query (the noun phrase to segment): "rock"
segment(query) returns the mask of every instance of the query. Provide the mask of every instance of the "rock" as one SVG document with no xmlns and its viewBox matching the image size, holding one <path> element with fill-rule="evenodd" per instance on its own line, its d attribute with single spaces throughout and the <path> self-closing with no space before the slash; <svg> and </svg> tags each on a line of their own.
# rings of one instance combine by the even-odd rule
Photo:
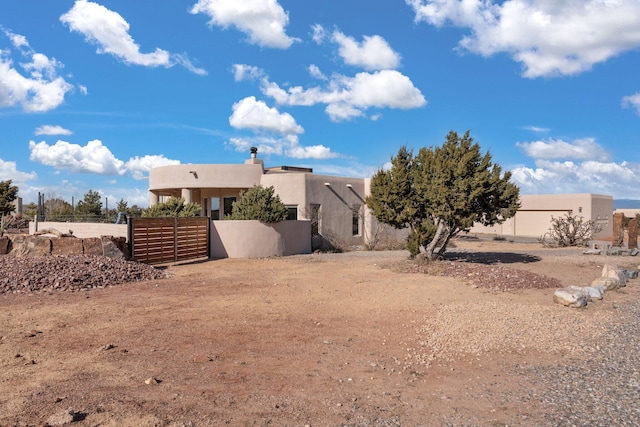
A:
<svg viewBox="0 0 640 427">
<path fill-rule="evenodd" d="M 601 254 L 601 250 L 599 249 L 588 249 L 583 251 L 583 254 L 588 255 L 599 255 Z"/>
<path fill-rule="evenodd" d="M 34 235 L 51 235 L 57 237 L 68 237 L 68 236 L 53 228 L 46 228 L 48 229 L 44 229 L 34 232 Z"/>
<path fill-rule="evenodd" d="M 50 416 L 46 421 L 45 426 L 53 427 L 58 426 L 63 426 L 84 419 L 84 415 L 70 408 L 56 414 Z"/>
<path fill-rule="evenodd" d="M 100 238 L 87 238 L 83 240 L 83 247 L 84 255 L 103 256 L 102 239 Z"/>
<path fill-rule="evenodd" d="M 62 237 L 60 238 L 51 240 L 52 244 L 52 248 L 51 255 L 83 255 L 83 244 L 82 240 L 77 238 L 71 237 Z"/>
<path fill-rule="evenodd" d="M 101 236 L 103 251 L 104 256 L 111 258 L 115 258 L 124 259 L 125 255 L 119 247 L 118 245 L 120 244 L 119 238 L 115 238 L 112 236 Z"/>
<path fill-rule="evenodd" d="M 569 287 L 567 288 L 557 289 L 554 293 L 554 302 L 559 303 L 565 306 L 575 308 L 579 308 L 584 307 L 587 305 L 589 293 L 583 289 L 573 289 Z"/>
<path fill-rule="evenodd" d="M 47 256 L 51 254 L 51 246 L 52 248 L 51 240 L 48 238 L 26 235 L 19 235 L 11 237 L 11 245 L 12 249 L 10 254 L 17 257 Z"/>
<path fill-rule="evenodd" d="M 606 278 L 610 278 L 619 280 L 619 287 L 623 287 L 626 286 L 627 276 L 625 270 L 620 270 L 617 266 L 610 264 L 605 264 L 602 271 L 601 277 Z"/>
<path fill-rule="evenodd" d="M 630 256 L 635 256 L 639 254 L 640 253 L 640 249 L 639 251 L 638 248 L 633 248 L 629 253 Z"/>
<path fill-rule="evenodd" d="M 631 279 L 637 279 L 638 277 L 638 270 L 629 270 L 627 271 L 628 275 L 628 278 Z"/>
<path fill-rule="evenodd" d="M 583 287 L 575 286 L 571 286 L 568 288 L 580 290 L 586 291 L 589 297 L 588 299 L 591 300 L 595 299 L 600 300 L 602 299 L 606 291 L 606 289 L 602 286 L 589 286 Z"/>
<path fill-rule="evenodd" d="M 11 249 L 11 244 L 10 246 L 11 240 L 6 236 L 2 236 L 4 237 L 0 237 L 0 255 L 4 255 L 8 254 Z"/>
<path fill-rule="evenodd" d="M 604 287 L 606 291 L 615 290 L 620 287 L 620 280 L 613 278 L 601 277 L 594 279 L 591 283 L 591 287 Z"/>
<path fill-rule="evenodd" d="M 162 381 L 154 377 L 149 377 L 149 378 L 145 380 L 145 384 L 150 385 L 155 385 L 160 383 Z"/>
</svg>

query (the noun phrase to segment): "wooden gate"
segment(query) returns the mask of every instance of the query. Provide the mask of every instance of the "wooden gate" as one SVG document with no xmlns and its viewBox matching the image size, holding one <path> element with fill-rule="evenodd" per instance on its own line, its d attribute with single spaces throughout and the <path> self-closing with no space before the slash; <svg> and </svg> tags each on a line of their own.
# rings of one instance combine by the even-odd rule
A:
<svg viewBox="0 0 640 427">
<path fill-rule="evenodd" d="M 129 218 L 129 232 L 130 252 L 133 259 L 142 262 L 150 264 L 158 264 L 175 262 L 205 257 L 209 257 L 209 217 L 196 217 L 192 218 Z"/>
</svg>

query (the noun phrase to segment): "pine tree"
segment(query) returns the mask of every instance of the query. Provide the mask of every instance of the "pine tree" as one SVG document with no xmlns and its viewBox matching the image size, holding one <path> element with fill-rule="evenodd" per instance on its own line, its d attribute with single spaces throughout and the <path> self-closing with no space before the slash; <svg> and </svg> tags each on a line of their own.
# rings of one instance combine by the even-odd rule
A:
<svg viewBox="0 0 640 427">
<path fill-rule="evenodd" d="M 426 259 L 433 260 L 443 255 L 450 240 L 461 232 L 469 230 L 476 222 L 486 226 L 494 225 L 514 216 L 519 206 L 519 188 L 509 181 L 512 175 L 508 172 L 502 173 L 501 167 L 493 162 L 489 152 L 482 156 L 480 149 L 467 132 L 461 137 L 455 132 L 450 131 L 441 147 L 422 147 L 415 157 L 403 146 L 392 160 L 392 167 L 389 171 L 380 170 L 373 177 L 371 183 L 371 194 L 367 199 L 367 203 L 373 214 L 378 220 L 398 228 L 411 228 L 407 247 L 413 255 L 422 254 Z"/>
<path fill-rule="evenodd" d="M 0 215 L 7 215 L 15 210 L 15 205 L 12 203 L 17 199 L 18 187 L 13 185 L 12 184 L 12 180 L 8 180 L 4 181 L 0 181 Z"/>
</svg>

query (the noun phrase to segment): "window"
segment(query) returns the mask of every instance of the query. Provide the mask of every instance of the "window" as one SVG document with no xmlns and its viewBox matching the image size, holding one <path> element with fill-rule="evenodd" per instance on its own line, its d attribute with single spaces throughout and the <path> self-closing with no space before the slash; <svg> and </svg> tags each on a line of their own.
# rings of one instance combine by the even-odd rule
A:
<svg viewBox="0 0 640 427">
<path fill-rule="evenodd" d="M 236 201 L 236 197 L 224 197 L 224 209 L 223 213 L 224 217 L 231 214 L 232 210 L 233 203 Z"/>
<path fill-rule="evenodd" d="M 211 200 L 211 216 L 212 220 L 219 220 L 220 218 L 220 199 L 217 197 L 213 197 L 209 200 Z"/>
<path fill-rule="evenodd" d="M 310 204 L 310 209 L 311 231 L 312 236 L 320 235 L 320 204 Z"/>
<path fill-rule="evenodd" d="M 352 213 L 352 236 L 356 236 L 360 235 L 360 210 L 361 206 L 358 204 L 354 204 L 351 209 Z"/>
<path fill-rule="evenodd" d="M 297 216 L 297 205 L 293 205 L 295 206 L 287 206 L 287 216 L 286 220 L 294 220 L 294 221 L 298 219 Z"/>
</svg>

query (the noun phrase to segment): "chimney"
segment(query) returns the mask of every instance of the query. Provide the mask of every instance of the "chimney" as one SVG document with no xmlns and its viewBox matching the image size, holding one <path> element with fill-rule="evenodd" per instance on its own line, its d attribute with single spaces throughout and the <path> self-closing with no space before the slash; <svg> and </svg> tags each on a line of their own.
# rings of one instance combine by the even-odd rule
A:
<svg viewBox="0 0 640 427">
<path fill-rule="evenodd" d="M 264 170 L 264 164 L 262 159 L 258 159 L 257 156 L 257 151 L 258 151 L 257 147 L 251 147 L 250 150 L 250 159 L 246 160 L 244 164 L 261 164 Z"/>
</svg>

